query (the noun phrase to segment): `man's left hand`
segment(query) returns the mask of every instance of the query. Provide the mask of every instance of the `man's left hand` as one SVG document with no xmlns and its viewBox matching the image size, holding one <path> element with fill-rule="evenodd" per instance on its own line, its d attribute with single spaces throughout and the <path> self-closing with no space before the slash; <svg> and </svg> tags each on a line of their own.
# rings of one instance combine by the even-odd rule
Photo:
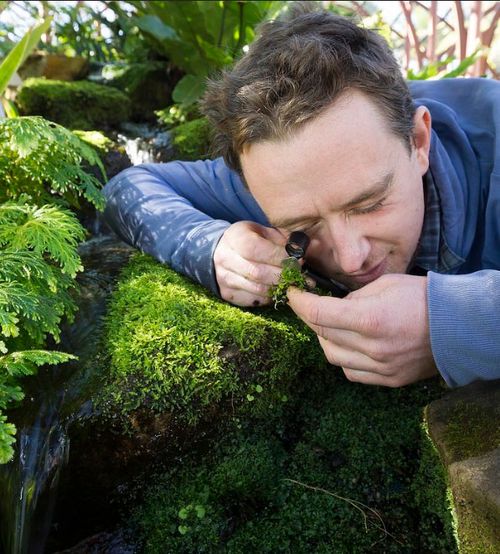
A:
<svg viewBox="0 0 500 554">
<path fill-rule="evenodd" d="M 428 319 L 426 290 L 427 278 L 400 274 L 387 274 L 342 299 L 319 296 L 292 288 L 288 291 L 289 305 L 303 321 L 314 330 L 329 362 L 341 367 L 349 380 L 368 384 L 400 387 L 432 376 L 437 373 L 431 350 Z"/>
</svg>

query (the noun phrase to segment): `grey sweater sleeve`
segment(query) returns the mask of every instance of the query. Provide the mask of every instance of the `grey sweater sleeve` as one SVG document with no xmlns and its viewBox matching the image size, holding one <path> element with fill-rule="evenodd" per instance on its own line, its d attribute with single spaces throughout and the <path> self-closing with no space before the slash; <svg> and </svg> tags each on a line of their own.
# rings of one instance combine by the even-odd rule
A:
<svg viewBox="0 0 500 554">
<path fill-rule="evenodd" d="M 147 253 L 208 288 L 219 295 L 213 263 L 213 253 L 223 233 L 234 221 L 249 220 L 267 225 L 266 218 L 253 198 L 244 186 L 238 175 L 227 168 L 221 159 L 211 161 L 185 162 L 172 162 L 165 164 L 145 164 L 126 169 L 109 181 L 103 190 L 106 200 L 105 221 L 124 241 Z"/>
<path fill-rule="evenodd" d="M 483 270 L 475 273 L 464 275 L 444 275 L 431 272 L 428 275 L 428 300 L 431 342 L 434 357 L 439 370 L 448 385 L 452 387 L 464 385 L 476 380 L 491 380 L 500 378 L 500 270 Z"/>
</svg>

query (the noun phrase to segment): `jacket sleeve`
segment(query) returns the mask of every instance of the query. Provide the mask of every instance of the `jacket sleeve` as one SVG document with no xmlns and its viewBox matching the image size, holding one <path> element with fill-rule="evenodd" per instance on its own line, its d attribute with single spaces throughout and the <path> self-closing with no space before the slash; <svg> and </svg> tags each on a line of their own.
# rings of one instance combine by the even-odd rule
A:
<svg viewBox="0 0 500 554">
<path fill-rule="evenodd" d="M 267 225 L 265 216 L 236 173 L 230 170 L 221 159 L 192 162 L 171 162 L 164 164 L 143 164 L 126 169 L 109 181 L 103 190 L 106 200 L 104 216 L 106 222 L 124 241 L 145 252 L 208 288 L 219 295 L 212 258 L 214 250 L 224 231 L 233 223 L 240 220 L 250 220 Z"/>
<path fill-rule="evenodd" d="M 461 386 L 476 380 L 491 380 L 500 378 L 500 270 L 482 270 L 468 275 L 445 275 L 432 272 L 428 272 L 428 302 L 431 342 L 434 357 L 438 368 L 448 385 L 452 387 Z"/>
</svg>

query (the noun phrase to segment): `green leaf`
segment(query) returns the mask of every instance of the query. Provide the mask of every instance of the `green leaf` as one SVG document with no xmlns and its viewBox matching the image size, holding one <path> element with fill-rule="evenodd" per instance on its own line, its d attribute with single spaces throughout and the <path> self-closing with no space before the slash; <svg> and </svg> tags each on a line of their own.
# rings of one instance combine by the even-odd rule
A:
<svg viewBox="0 0 500 554">
<path fill-rule="evenodd" d="M 205 517 L 206 513 L 206 512 L 205 508 L 201 505 L 197 505 L 195 508 L 196 512 L 196 516 L 200 519 L 202 519 Z"/>
<path fill-rule="evenodd" d="M 178 530 L 181 535 L 185 535 L 188 532 L 189 528 L 189 527 L 183 525 L 179 525 L 178 528 Z"/>
<path fill-rule="evenodd" d="M 16 106 L 12 101 L 5 98 L 2 98 L 2 104 L 5 111 L 6 117 L 11 118 L 18 117 L 19 113 Z"/>
<path fill-rule="evenodd" d="M 441 72 L 438 77 L 441 78 L 452 78 L 457 77 L 463 75 L 470 66 L 474 64 L 481 53 L 481 48 L 477 48 L 471 55 L 464 58 L 457 67 L 453 70 L 446 72 Z"/>
<path fill-rule="evenodd" d="M 177 84 L 172 94 L 172 97 L 174 101 L 185 106 L 194 103 L 199 100 L 206 88 L 206 76 L 186 75 Z"/>
<path fill-rule="evenodd" d="M 161 42 L 166 41 L 178 41 L 180 40 L 174 29 L 162 22 L 160 18 L 155 15 L 145 15 L 134 20 L 137 26 L 141 30 L 148 33 Z"/>
<path fill-rule="evenodd" d="M 11 445 L 15 442 L 15 434 L 16 430 L 14 425 L 6 422 L 6 416 L 0 414 L 0 464 L 7 463 L 12 457 L 14 453 L 13 449 Z"/>
<path fill-rule="evenodd" d="M 36 46 L 44 32 L 49 28 L 52 18 L 48 18 L 37 26 L 27 32 L 21 40 L 9 53 L 0 65 L 0 96 L 4 92 L 9 82 L 19 67 Z"/>
<path fill-rule="evenodd" d="M 181 508 L 178 513 L 178 517 L 183 520 L 187 519 L 188 517 L 188 510 L 185 508 Z"/>
</svg>

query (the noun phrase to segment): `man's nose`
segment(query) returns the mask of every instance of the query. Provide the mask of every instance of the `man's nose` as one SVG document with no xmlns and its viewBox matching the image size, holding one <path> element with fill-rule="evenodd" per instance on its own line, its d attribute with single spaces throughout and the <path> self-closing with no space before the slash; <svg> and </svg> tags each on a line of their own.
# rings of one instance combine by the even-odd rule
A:
<svg viewBox="0 0 500 554">
<path fill-rule="evenodd" d="M 351 221 L 335 222 L 329 224 L 330 239 L 332 246 L 332 253 L 334 261 L 341 271 L 346 274 L 354 274 L 362 271 L 363 266 L 369 255 L 370 249 L 370 243 L 358 227 L 357 228 Z"/>
</svg>

